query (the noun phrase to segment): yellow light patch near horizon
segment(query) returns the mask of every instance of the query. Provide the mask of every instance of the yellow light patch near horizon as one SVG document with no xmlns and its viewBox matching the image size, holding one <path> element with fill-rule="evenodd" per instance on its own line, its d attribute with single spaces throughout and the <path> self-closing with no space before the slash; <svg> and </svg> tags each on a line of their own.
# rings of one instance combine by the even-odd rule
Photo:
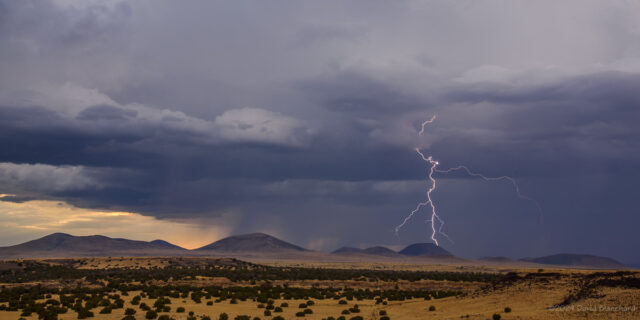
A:
<svg viewBox="0 0 640 320">
<path fill-rule="evenodd" d="M 161 239 L 188 249 L 200 247 L 229 235 L 230 228 L 214 221 L 192 220 L 177 221 L 173 220 L 164 220 L 131 212 L 95 210 L 76 207 L 63 201 L 41 200 L 32 200 L 19 203 L 6 201 L 0 201 L 0 246 L 14 245 L 53 233 L 58 232 L 68 233 L 74 235 L 101 235 L 147 241 Z M 0 198 L 12 195 L 1 194 Z"/>
</svg>

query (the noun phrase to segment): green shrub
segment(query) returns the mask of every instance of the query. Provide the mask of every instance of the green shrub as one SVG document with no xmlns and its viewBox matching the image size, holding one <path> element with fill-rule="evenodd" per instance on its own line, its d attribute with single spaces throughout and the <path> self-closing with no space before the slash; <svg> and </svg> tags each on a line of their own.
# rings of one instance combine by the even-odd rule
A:
<svg viewBox="0 0 640 320">
<path fill-rule="evenodd" d="M 505 307 L 504 311 L 505 313 L 509 313 L 513 310 L 509 307 Z"/>
<path fill-rule="evenodd" d="M 432 305 L 431 305 L 428 310 L 431 311 L 435 311 L 436 309 L 436 307 Z"/>
<path fill-rule="evenodd" d="M 154 319 L 158 317 L 158 316 L 157 312 L 153 310 L 150 310 L 146 312 L 145 317 L 147 319 Z"/>
<path fill-rule="evenodd" d="M 499 320 L 501 319 L 501 315 L 499 314 L 493 314 L 492 319 L 495 320 Z"/>
<path fill-rule="evenodd" d="M 126 315 L 134 315 L 136 312 L 136 310 L 131 308 L 127 308 L 124 313 Z"/>
<path fill-rule="evenodd" d="M 78 311 L 78 319 L 84 319 L 94 317 L 94 313 L 86 309 L 81 309 L 79 310 Z"/>
</svg>

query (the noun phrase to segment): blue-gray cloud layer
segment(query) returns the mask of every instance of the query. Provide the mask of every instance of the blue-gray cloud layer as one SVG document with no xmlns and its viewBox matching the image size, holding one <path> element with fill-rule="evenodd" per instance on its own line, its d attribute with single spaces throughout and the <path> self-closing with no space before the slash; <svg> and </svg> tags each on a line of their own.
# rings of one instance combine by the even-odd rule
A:
<svg viewBox="0 0 640 320">
<path fill-rule="evenodd" d="M 491 176 L 511 175 L 521 183 L 522 192 L 538 200 L 544 209 L 541 218 L 532 203 L 518 199 L 508 184 L 483 182 L 455 174 L 442 177 L 435 198 L 454 244 L 443 242 L 452 251 L 466 256 L 505 255 L 517 257 L 566 251 L 603 254 L 638 263 L 639 259 L 632 246 L 640 240 L 634 228 L 640 221 L 637 198 L 640 152 L 640 7 L 625 2 L 429 2 L 342 2 L 250 3 L 181 2 L 1 1 L 0 14 L 0 193 L 16 194 L 12 201 L 40 198 L 64 199 L 78 206 L 129 210 L 166 219 L 212 217 L 228 211 L 238 216 L 237 232 L 274 230 L 296 242 L 329 249 L 333 246 L 377 244 L 398 245 L 427 239 L 426 215 L 417 216 L 396 239 L 392 230 L 424 195 L 426 167 L 411 149 L 419 145 L 446 167 L 462 164 Z M 416 137 L 421 122 L 436 113 L 438 117 L 421 138 Z"/>
</svg>

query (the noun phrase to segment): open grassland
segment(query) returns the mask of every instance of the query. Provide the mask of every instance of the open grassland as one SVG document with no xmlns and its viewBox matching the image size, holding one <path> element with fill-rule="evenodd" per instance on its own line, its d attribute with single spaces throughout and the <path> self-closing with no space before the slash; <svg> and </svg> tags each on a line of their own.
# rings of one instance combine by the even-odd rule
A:
<svg viewBox="0 0 640 320">
<path fill-rule="evenodd" d="M 533 269 L 529 266 L 434 265 L 375 263 L 370 262 L 356 263 L 281 261 L 263 261 L 259 264 L 231 259 L 184 258 L 83 258 L 0 262 L 0 319 L 188 319 L 192 320 L 223 319 L 317 319 L 338 320 L 381 319 L 636 319 L 640 318 L 640 274 L 635 271 L 610 271 L 578 269 Z"/>
</svg>

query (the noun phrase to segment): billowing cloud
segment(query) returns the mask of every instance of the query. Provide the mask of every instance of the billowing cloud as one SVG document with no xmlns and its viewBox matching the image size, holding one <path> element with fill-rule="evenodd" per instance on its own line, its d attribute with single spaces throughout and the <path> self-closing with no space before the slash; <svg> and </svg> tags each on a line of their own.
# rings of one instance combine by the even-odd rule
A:
<svg viewBox="0 0 640 320">
<path fill-rule="evenodd" d="M 71 190 L 93 189 L 102 187 L 101 183 L 97 177 L 92 177 L 91 170 L 80 166 L 55 166 L 43 164 L 26 164 L 0 163 L 0 182 L 3 186 L 4 192 L 35 191 L 49 193 Z"/>
<path fill-rule="evenodd" d="M 287 146 L 304 146 L 308 144 L 311 130 L 300 121 L 294 118 L 262 109 L 248 108 L 236 109 L 226 111 L 215 119 L 214 124 L 219 131 L 222 138 L 230 141 L 249 142 L 261 142 Z"/>
<path fill-rule="evenodd" d="M 489 184 L 459 175 L 440 176 L 436 201 L 446 221 L 445 229 L 457 242 L 443 244 L 453 252 L 468 256 L 498 255 L 527 256 L 565 251 L 604 254 L 628 261 L 640 261 L 632 252 L 637 202 L 640 122 L 640 6 L 630 2 L 574 1 L 451 2 L 429 1 L 375 2 L 256 2 L 248 7 L 235 2 L 103 1 L 0 1 L 0 169 L 0 193 L 15 195 L 2 202 L 17 204 L 36 199 L 59 200 L 74 207 L 136 213 L 162 221 L 216 219 L 226 214 L 236 217 L 228 232 L 269 231 L 317 249 L 350 244 L 384 244 L 395 246 L 428 239 L 423 216 L 418 217 L 397 238 L 392 230 L 424 195 L 426 167 L 412 149 L 419 146 L 447 167 L 463 164 L 489 175 L 510 175 L 519 181 L 523 192 L 539 200 L 545 212 L 542 220 L 528 203 L 519 201 L 508 184 Z M 437 113 L 438 119 L 418 137 L 421 122 Z"/>
</svg>

